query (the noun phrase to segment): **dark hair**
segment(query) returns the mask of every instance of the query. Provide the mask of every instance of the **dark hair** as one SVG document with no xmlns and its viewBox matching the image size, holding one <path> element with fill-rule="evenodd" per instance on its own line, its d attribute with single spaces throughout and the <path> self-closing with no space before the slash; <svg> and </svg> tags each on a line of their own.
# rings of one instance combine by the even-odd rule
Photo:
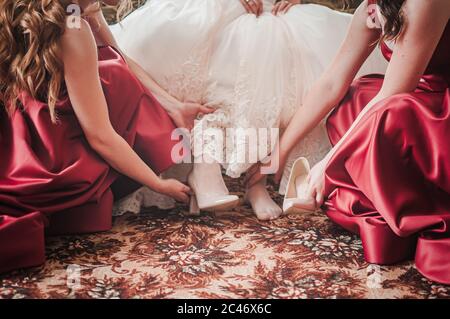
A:
<svg viewBox="0 0 450 319">
<path fill-rule="evenodd" d="M 377 3 L 380 8 L 382 14 L 386 20 L 384 28 L 384 34 L 383 36 L 385 40 L 394 40 L 399 37 L 403 30 L 405 23 L 405 19 L 402 10 L 403 5 L 406 0 L 378 0 Z"/>
</svg>

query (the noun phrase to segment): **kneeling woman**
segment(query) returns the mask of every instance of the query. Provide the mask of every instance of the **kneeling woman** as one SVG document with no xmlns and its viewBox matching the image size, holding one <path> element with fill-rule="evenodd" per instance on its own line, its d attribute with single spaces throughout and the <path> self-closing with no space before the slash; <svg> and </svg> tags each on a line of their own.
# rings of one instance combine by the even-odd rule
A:
<svg viewBox="0 0 450 319">
<path fill-rule="evenodd" d="M 299 110 L 280 142 L 280 161 L 284 162 L 289 150 L 336 105 L 343 100 L 327 120 L 328 136 L 334 146 L 330 153 L 311 170 L 308 193 L 319 207 L 324 201 L 328 216 L 346 229 L 361 234 L 366 260 L 371 263 L 390 264 L 415 257 L 417 269 L 428 278 L 443 283 L 450 284 L 450 75 L 450 2 L 438 0 L 365 0 L 355 14 L 349 34 L 333 64 L 311 90 L 303 108 Z M 367 76 L 350 85 L 357 70 L 379 41 L 384 57 L 390 61 L 386 76 Z M 296 205 L 305 205 L 312 200 L 298 198 Z M 393 40 L 393 46 L 388 45 L 385 40 Z M 325 89 L 333 93 L 324 97 Z M 258 174 L 251 179 L 258 180 Z"/>
<path fill-rule="evenodd" d="M 95 42 L 101 39 L 101 33 L 82 18 L 78 27 L 72 29 L 65 11 L 72 2 L 67 0 L 2 0 L 0 4 L 0 189 L 0 272 L 42 264 L 45 258 L 44 245 L 44 227 L 51 234 L 66 234 L 102 231 L 110 229 L 113 199 L 116 194 L 124 195 L 134 190 L 138 183 L 181 201 L 187 201 L 190 188 L 174 180 L 161 180 L 157 175 L 171 166 L 172 132 L 175 127 L 169 115 L 143 85 L 141 81 L 169 104 L 177 102 L 165 93 L 130 61 L 129 66 L 116 48 Z M 78 1 L 85 14 L 90 10 L 100 10 L 94 1 Z"/>
</svg>

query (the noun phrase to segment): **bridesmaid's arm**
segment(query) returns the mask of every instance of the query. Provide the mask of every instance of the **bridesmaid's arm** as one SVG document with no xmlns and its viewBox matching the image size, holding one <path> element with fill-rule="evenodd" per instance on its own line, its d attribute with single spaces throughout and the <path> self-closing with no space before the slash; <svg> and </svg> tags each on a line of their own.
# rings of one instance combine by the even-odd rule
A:
<svg viewBox="0 0 450 319">
<path fill-rule="evenodd" d="M 83 19 L 81 29 L 67 29 L 62 38 L 62 55 L 64 66 L 65 80 L 70 100 L 77 118 L 89 144 L 103 159 L 119 172 L 156 191 L 170 196 L 185 203 L 188 199 L 189 188 L 177 181 L 160 179 L 142 160 L 119 134 L 115 131 L 110 122 L 107 103 L 102 88 L 98 71 L 98 61 L 96 44 L 89 25 Z"/>
<path fill-rule="evenodd" d="M 367 18 L 367 0 L 359 6 L 354 15 L 349 30 L 343 43 L 337 55 L 331 64 L 318 81 L 313 86 L 287 128 L 280 142 L 280 155 L 285 159 L 296 144 L 315 127 L 319 124 L 322 119 L 342 100 L 361 67 L 373 51 L 375 47 L 380 34 L 379 30 L 369 29 L 366 24 Z"/>
<path fill-rule="evenodd" d="M 342 100 L 361 67 L 373 51 L 377 40 L 380 34 L 378 30 L 372 30 L 366 27 L 367 15 L 367 2 L 363 2 L 356 11 L 354 15 L 347 35 L 337 55 L 329 67 L 320 78 L 313 86 L 291 121 L 288 126 L 280 142 L 280 155 L 285 159 L 296 144 L 308 133 L 319 124 L 322 119 Z"/>
<path fill-rule="evenodd" d="M 328 154 L 325 161 L 328 161 L 342 144 L 360 121 L 374 105 L 383 100 L 398 94 L 407 93 L 411 92 L 415 90 L 430 61 L 435 50 L 442 36 L 450 17 L 450 2 L 439 0 L 431 0 L 427 1 L 419 0 L 408 0 L 403 10 L 407 20 L 404 31 L 396 41 L 394 51 L 386 73 L 382 88 L 375 98 L 366 106 L 343 137 Z"/>
<path fill-rule="evenodd" d="M 363 118 L 378 102 L 398 94 L 407 93 L 414 91 L 426 69 L 447 25 L 450 18 L 450 2 L 439 0 L 431 0 L 427 1 L 419 0 L 407 0 L 403 9 L 405 14 L 406 22 L 404 31 L 396 41 L 393 55 L 389 64 L 383 85 L 380 91 L 377 95 L 360 113 L 354 122 L 346 133 L 321 162 L 320 162 L 311 170 L 309 188 L 308 193 L 315 198 L 318 206 L 322 205 L 324 198 L 323 196 L 326 167 L 331 158 L 346 140 Z"/>
<path fill-rule="evenodd" d="M 192 129 L 195 119 L 199 113 L 206 114 L 214 112 L 214 109 L 198 103 L 193 103 L 180 101 L 171 95 L 154 80 L 149 73 L 144 70 L 139 64 L 122 52 L 113 35 L 101 10 L 93 13 L 89 18 L 94 35 L 98 42 L 108 45 L 120 50 L 130 69 L 140 81 L 157 99 L 168 113 L 178 128 L 183 128 Z"/>
<path fill-rule="evenodd" d="M 172 96 L 166 91 L 146 72 L 135 62 L 125 54 L 123 53 L 113 35 L 101 10 L 100 10 L 90 14 L 88 21 L 90 23 L 92 31 L 97 41 L 115 48 L 120 51 L 132 71 L 145 86 L 151 91 L 164 107 L 169 112 L 182 103 Z"/>
<path fill-rule="evenodd" d="M 278 146 L 274 151 L 271 158 L 279 161 L 278 168 L 275 180 L 279 182 L 281 178 L 289 154 L 295 145 L 320 123 L 323 118 L 341 101 L 360 68 L 373 51 L 377 40 L 380 34 L 378 30 L 371 30 L 366 27 L 367 15 L 367 1 L 364 1 L 355 13 L 348 33 L 337 55 L 329 67 L 315 84 L 311 88 L 302 105 L 291 120 L 282 137 Z M 259 167 L 255 166 L 250 172 L 248 179 L 249 186 L 253 185 L 264 177 Z"/>
</svg>

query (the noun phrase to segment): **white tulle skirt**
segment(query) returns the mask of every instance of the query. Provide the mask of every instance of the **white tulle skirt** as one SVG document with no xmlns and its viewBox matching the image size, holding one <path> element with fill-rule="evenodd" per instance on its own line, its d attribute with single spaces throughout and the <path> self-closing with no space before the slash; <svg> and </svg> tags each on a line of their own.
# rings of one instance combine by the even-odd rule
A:
<svg viewBox="0 0 450 319">
<path fill-rule="evenodd" d="M 248 147 L 249 140 L 236 138 L 223 149 L 223 141 L 203 133 L 209 128 L 224 130 L 231 128 L 272 129 L 284 129 L 298 108 L 309 88 L 331 62 L 346 35 L 352 16 L 317 5 L 298 5 L 291 8 L 287 14 L 279 16 L 271 15 L 274 0 L 264 0 L 264 13 L 259 17 L 246 13 L 239 0 L 149 0 L 145 5 L 131 14 L 122 22 L 111 27 L 120 47 L 146 70 L 163 88 L 180 100 L 206 103 L 217 109 L 215 113 L 203 116 L 194 129 L 194 137 L 203 134 L 201 152 L 220 161 L 230 177 L 238 177 L 251 166 L 251 162 L 243 162 L 237 152 Z M 286 168 L 280 190 L 283 194 L 292 161 L 299 156 L 307 157 L 313 164 L 322 158 L 330 147 L 323 123 L 314 130 L 296 147 Z M 360 71 L 359 75 L 371 73 L 384 73 L 386 66 L 385 59 L 376 51 Z M 269 144 L 266 152 L 258 152 L 258 161 L 272 151 Z"/>
</svg>

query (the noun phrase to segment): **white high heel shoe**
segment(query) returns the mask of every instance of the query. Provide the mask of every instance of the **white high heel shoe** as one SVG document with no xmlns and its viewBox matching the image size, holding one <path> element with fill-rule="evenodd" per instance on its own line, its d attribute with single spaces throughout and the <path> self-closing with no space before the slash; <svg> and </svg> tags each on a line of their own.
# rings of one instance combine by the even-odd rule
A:
<svg viewBox="0 0 450 319">
<path fill-rule="evenodd" d="M 284 200 L 283 205 L 283 210 L 284 214 L 288 214 L 311 213 L 317 211 L 315 199 L 307 197 L 308 176 L 310 172 L 310 166 L 308 160 L 305 158 L 300 158 L 295 161 L 290 175 Z"/>
<path fill-rule="evenodd" d="M 191 195 L 190 203 L 190 207 L 189 214 L 194 216 L 199 215 L 201 211 L 214 212 L 226 211 L 231 210 L 237 207 L 239 203 L 239 197 L 235 195 L 216 195 L 200 194 L 197 190 L 199 189 L 197 183 L 193 177 L 191 172 L 188 177 L 188 183 L 192 189 L 193 193 L 197 195 Z"/>
</svg>

